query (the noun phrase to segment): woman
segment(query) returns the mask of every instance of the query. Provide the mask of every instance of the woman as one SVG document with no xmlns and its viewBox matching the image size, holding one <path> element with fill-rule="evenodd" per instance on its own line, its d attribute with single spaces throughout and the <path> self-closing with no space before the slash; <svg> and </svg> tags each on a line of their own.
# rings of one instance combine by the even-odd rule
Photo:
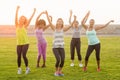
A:
<svg viewBox="0 0 120 80">
<path fill-rule="evenodd" d="M 56 65 L 55 63 L 56 70 L 54 74 L 56 76 L 61 76 L 65 75 L 62 73 L 62 69 L 64 65 L 65 56 L 64 45 L 64 40 L 63 35 L 64 37 L 64 32 L 65 32 L 70 29 L 73 23 L 69 26 L 68 27 L 64 27 L 64 23 L 62 19 L 63 18 L 58 18 L 58 19 L 55 26 L 53 25 L 48 15 L 47 11 L 46 10 L 46 15 L 49 23 L 50 25 L 50 26 L 54 32 L 54 36 L 53 47 L 53 52 L 55 56 L 56 60 Z"/>
<path fill-rule="evenodd" d="M 82 27 L 80 26 L 78 21 L 75 21 L 72 27 L 73 32 L 71 41 L 70 46 L 71 58 L 72 64 L 71 62 L 70 66 L 74 66 L 74 61 L 75 49 L 76 47 L 76 50 L 78 58 L 79 63 L 79 67 L 80 67 L 84 66 L 82 64 L 82 58 L 80 53 L 81 51 L 81 45 L 80 36 L 80 32 Z M 72 11 L 71 9 L 70 14 L 69 23 L 71 24 Z M 75 15 L 74 17 L 76 17 Z"/>
<path fill-rule="evenodd" d="M 34 9 L 34 11 L 32 15 L 29 19 L 28 21 L 27 18 L 25 16 L 21 16 L 18 21 L 18 13 L 20 6 L 17 6 L 15 18 L 16 33 L 17 45 L 17 57 L 18 71 L 17 73 L 20 74 L 22 73 L 21 66 L 21 54 L 23 57 L 26 68 L 26 74 L 28 74 L 30 70 L 30 68 L 28 66 L 28 60 L 26 56 L 29 46 L 29 42 L 27 32 L 27 28 L 29 25 L 35 13 L 36 9 Z"/>
<path fill-rule="evenodd" d="M 37 67 L 39 67 L 39 64 L 41 56 L 42 54 L 43 59 L 43 63 L 42 68 L 46 67 L 45 62 L 46 64 L 46 53 L 47 43 L 43 35 L 43 33 L 49 26 L 50 25 L 46 25 L 46 23 L 44 19 L 40 19 L 39 21 L 39 18 L 43 15 L 41 14 L 45 14 L 45 12 L 41 12 L 43 13 L 40 13 L 36 19 L 35 26 L 35 30 L 37 41 L 38 50 L 37 63 Z M 51 19 L 52 21 L 52 16 Z"/>
<path fill-rule="evenodd" d="M 94 49 L 96 53 L 97 67 L 97 71 L 100 71 L 100 42 L 96 34 L 96 30 L 97 31 L 108 26 L 111 22 L 115 22 L 112 20 L 109 21 L 109 22 L 102 26 L 94 26 L 95 22 L 94 19 L 90 19 L 89 24 L 89 26 L 88 26 L 85 24 L 89 16 L 90 12 L 90 10 L 83 19 L 81 23 L 84 28 L 86 31 L 86 35 L 88 39 L 88 47 L 85 58 L 85 65 L 83 69 L 85 72 L 87 70 L 87 66 L 89 57 L 93 51 Z"/>
</svg>

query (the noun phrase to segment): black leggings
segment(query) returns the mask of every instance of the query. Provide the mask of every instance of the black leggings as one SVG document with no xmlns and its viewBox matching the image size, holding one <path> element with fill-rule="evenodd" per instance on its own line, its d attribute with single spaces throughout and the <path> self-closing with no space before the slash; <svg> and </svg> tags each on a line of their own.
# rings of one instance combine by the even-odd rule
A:
<svg viewBox="0 0 120 80">
<path fill-rule="evenodd" d="M 26 45 L 17 45 L 17 59 L 18 67 L 22 66 L 21 65 L 21 54 L 23 57 L 26 68 L 28 65 L 28 60 L 26 56 L 28 50 L 29 44 L 24 44 Z"/>
<path fill-rule="evenodd" d="M 81 48 L 81 43 L 80 38 L 72 38 L 70 46 L 71 56 L 71 60 L 74 60 L 75 48 L 76 48 L 78 59 L 79 60 L 81 61 L 82 59 L 80 52 Z"/>
<path fill-rule="evenodd" d="M 100 42 L 99 44 L 93 45 L 89 45 L 87 51 L 86 55 L 85 60 L 88 61 L 89 57 L 95 48 L 96 54 L 96 60 L 99 61 L 100 59 Z"/>
<path fill-rule="evenodd" d="M 62 68 L 64 66 L 65 54 L 64 48 L 53 48 L 53 52 L 55 56 L 56 60 L 56 62 L 55 67 L 58 68 L 58 67 Z"/>
</svg>

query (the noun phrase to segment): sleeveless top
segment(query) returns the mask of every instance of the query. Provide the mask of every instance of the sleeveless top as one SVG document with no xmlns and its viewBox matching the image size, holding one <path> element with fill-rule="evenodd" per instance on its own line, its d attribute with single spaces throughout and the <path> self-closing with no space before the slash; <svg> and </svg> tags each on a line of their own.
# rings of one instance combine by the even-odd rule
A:
<svg viewBox="0 0 120 80">
<path fill-rule="evenodd" d="M 26 29 L 25 30 L 24 26 L 21 28 L 17 27 L 16 32 L 17 44 L 18 45 L 22 45 L 29 44 L 29 42 Z"/>
<path fill-rule="evenodd" d="M 90 31 L 87 30 L 86 33 L 86 35 L 88 39 L 88 45 L 94 45 L 100 43 L 100 42 L 96 35 L 96 31 L 94 29 Z"/>
<path fill-rule="evenodd" d="M 77 29 L 73 27 L 72 28 L 73 31 L 72 38 L 80 38 L 80 34 L 81 28 L 82 27 L 78 26 L 78 29 Z"/>
<path fill-rule="evenodd" d="M 38 43 L 41 43 L 46 42 L 46 41 L 43 35 L 43 30 L 41 29 L 36 29 L 35 32 Z"/>
<path fill-rule="evenodd" d="M 55 29 L 54 35 L 53 48 L 64 48 L 64 36 L 63 38 L 64 34 L 63 30 L 59 31 L 56 31 Z"/>
</svg>

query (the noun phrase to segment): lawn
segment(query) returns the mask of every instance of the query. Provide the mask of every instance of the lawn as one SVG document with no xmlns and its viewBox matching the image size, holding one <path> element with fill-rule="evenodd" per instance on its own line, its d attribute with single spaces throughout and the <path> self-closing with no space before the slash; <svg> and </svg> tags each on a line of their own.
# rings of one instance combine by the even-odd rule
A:
<svg viewBox="0 0 120 80">
<path fill-rule="evenodd" d="M 46 39 L 48 43 L 47 48 L 47 55 L 46 68 L 36 68 L 37 53 L 36 38 L 34 37 L 29 37 L 30 43 L 30 45 L 27 56 L 28 56 L 29 62 L 29 66 L 31 70 L 31 71 L 27 76 L 25 73 L 25 66 L 22 58 L 22 67 L 21 65 L 22 70 L 22 74 L 20 75 L 17 74 L 17 67 L 16 56 L 17 58 L 16 51 L 16 39 L 13 37 L 0 37 L 0 80 L 120 80 L 120 38 L 119 36 L 117 37 L 99 37 L 99 38 L 101 42 L 101 71 L 99 72 L 96 71 L 97 65 L 96 66 L 95 52 L 92 53 L 89 59 L 89 61 L 88 68 L 86 72 L 83 72 L 82 67 L 81 69 L 78 65 L 77 55 L 75 53 L 75 65 L 74 67 L 70 67 L 71 60 L 70 59 L 70 47 L 69 49 L 71 37 L 66 37 L 65 40 L 65 52 L 66 56 L 65 60 L 65 64 L 63 68 L 63 73 L 66 75 L 62 77 L 56 77 L 54 76 L 55 66 L 54 68 L 55 62 L 55 58 L 52 52 L 52 37 L 47 37 Z M 84 64 L 84 59 L 87 47 L 87 38 L 85 37 L 81 37 L 81 52 L 82 58 L 82 60 Z M 42 60 L 41 63 L 42 65 Z"/>
</svg>

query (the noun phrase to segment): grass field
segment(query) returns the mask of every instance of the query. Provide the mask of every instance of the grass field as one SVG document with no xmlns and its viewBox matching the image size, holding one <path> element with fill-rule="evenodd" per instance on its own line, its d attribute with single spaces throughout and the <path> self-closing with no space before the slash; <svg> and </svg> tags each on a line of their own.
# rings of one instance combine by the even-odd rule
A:
<svg viewBox="0 0 120 80">
<path fill-rule="evenodd" d="M 61 77 L 56 77 L 53 75 L 54 73 L 55 58 L 52 52 L 52 37 L 48 37 L 46 38 L 48 43 L 47 52 L 47 57 L 46 68 L 36 68 L 37 49 L 36 44 L 36 38 L 34 37 L 29 37 L 30 43 L 30 45 L 27 56 L 28 56 L 29 62 L 29 66 L 31 70 L 30 74 L 26 75 L 25 74 L 25 66 L 22 58 L 22 71 L 23 71 L 21 75 L 18 75 L 17 73 L 16 50 L 16 39 L 12 37 L 0 37 L 0 80 L 120 80 L 120 37 L 99 37 L 99 38 L 101 42 L 101 71 L 99 72 L 96 71 L 97 66 L 96 64 L 95 53 L 93 52 L 90 57 L 88 67 L 87 72 L 83 72 L 81 67 L 78 66 L 77 54 L 75 58 L 75 65 L 76 66 L 72 67 L 69 66 L 71 62 L 70 59 L 70 51 L 69 47 L 71 38 L 70 37 L 66 37 L 65 40 L 65 49 L 66 55 L 65 64 L 63 70 L 65 76 Z M 81 37 L 81 43 L 82 41 L 81 48 L 81 54 L 83 59 L 83 63 L 84 63 L 84 59 L 87 47 L 87 41 L 86 37 Z"/>
</svg>

